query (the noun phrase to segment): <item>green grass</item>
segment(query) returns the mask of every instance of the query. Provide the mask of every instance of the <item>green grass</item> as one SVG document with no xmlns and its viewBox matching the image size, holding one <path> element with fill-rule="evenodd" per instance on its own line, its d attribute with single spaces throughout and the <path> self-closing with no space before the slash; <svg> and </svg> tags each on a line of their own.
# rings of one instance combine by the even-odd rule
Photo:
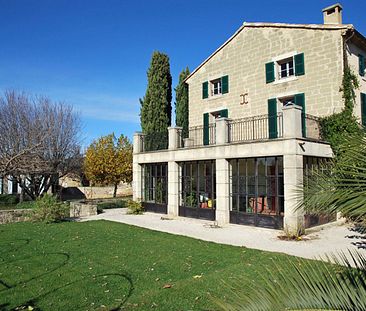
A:
<svg viewBox="0 0 366 311">
<path fill-rule="evenodd" d="M 278 264 L 290 256 L 212 243 L 185 237 L 177 236 L 122 224 L 104 221 L 83 222 L 85 223 L 68 222 L 53 224 L 18 223 L 0 226 L 0 310 L 10 310 L 20 306 L 29 305 L 40 310 L 207 310 L 217 309 L 210 297 L 224 298 L 228 291 L 223 285 L 223 281 L 230 283 L 238 277 L 243 278 L 242 287 L 250 291 L 250 283 L 261 282 L 259 276 L 267 268 L 272 267 L 274 261 Z M 170 284 L 172 288 L 164 288 L 165 284 Z"/>
</svg>

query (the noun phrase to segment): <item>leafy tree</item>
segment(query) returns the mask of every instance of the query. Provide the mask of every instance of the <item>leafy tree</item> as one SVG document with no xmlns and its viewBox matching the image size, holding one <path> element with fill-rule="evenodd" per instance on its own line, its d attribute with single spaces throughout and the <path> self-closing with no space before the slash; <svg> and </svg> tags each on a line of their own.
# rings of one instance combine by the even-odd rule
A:
<svg viewBox="0 0 366 311">
<path fill-rule="evenodd" d="M 160 143 L 167 144 L 167 129 L 171 124 L 171 114 L 172 106 L 171 108 L 172 94 L 172 79 L 170 71 L 169 57 L 165 54 L 155 51 L 152 56 L 150 66 L 147 73 L 148 83 L 146 93 L 143 99 L 140 99 L 141 108 L 140 112 L 141 128 L 144 133 L 153 135 L 151 140 Z M 159 149 L 160 145 L 156 147 Z"/>
<path fill-rule="evenodd" d="M 88 148 L 86 152 L 84 164 L 84 169 L 86 177 L 92 182 L 97 184 L 114 185 L 114 190 L 113 197 L 116 197 L 118 184 L 121 182 L 130 183 L 132 180 L 132 146 L 128 138 L 122 134 L 117 140 L 114 134 L 109 134 L 111 135 L 104 136 L 93 142 Z"/>
<path fill-rule="evenodd" d="M 175 89 L 176 95 L 175 109 L 176 117 L 176 125 L 183 128 L 182 133 L 183 137 L 188 137 L 189 120 L 188 99 L 188 85 L 183 81 L 188 77 L 190 73 L 188 67 L 182 71 L 179 76 L 179 83 Z"/>
</svg>

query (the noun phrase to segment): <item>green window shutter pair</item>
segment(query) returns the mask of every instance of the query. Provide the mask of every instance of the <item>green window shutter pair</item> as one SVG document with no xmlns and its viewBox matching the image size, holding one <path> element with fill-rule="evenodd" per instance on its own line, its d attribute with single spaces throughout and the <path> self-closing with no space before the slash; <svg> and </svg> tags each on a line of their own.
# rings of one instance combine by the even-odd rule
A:
<svg viewBox="0 0 366 311">
<path fill-rule="evenodd" d="M 275 64 L 274 62 L 270 62 L 265 64 L 266 76 L 266 83 L 270 83 L 274 81 L 275 81 Z"/>
<path fill-rule="evenodd" d="M 209 114 L 207 113 L 206 112 L 203 116 L 203 145 L 209 145 Z"/>
<path fill-rule="evenodd" d="M 294 56 L 295 68 L 295 74 L 296 76 L 300 76 L 305 74 L 304 56 L 304 53 L 301 53 Z"/>
<path fill-rule="evenodd" d="M 271 139 L 276 138 L 278 137 L 277 124 L 277 99 L 275 98 L 273 98 L 268 100 L 268 120 L 269 138 Z"/>
<path fill-rule="evenodd" d="M 306 137 L 306 115 L 305 98 L 305 94 L 303 93 L 299 93 L 301 94 L 296 94 L 294 97 L 294 103 L 297 105 L 302 107 L 301 121 L 302 123 L 302 136 L 305 137 Z"/>
<path fill-rule="evenodd" d="M 229 92 L 229 76 L 227 75 L 222 77 L 221 78 L 221 90 L 222 94 L 225 94 Z M 208 98 L 208 86 L 209 82 L 207 81 L 206 81 L 202 83 L 202 98 L 204 99 Z"/>
<path fill-rule="evenodd" d="M 202 98 L 204 99 L 208 98 L 208 81 L 207 81 L 203 83 L 202 86 Z"/>
<path fill-rule="evenodd" d="M 305 74 L 304 54 L 305 53 L 301 53 L 294 56 L 295 70 L 295 74 L 296 76 L 300 76 Z M 266 80 L 267 84 L 272 82 L 275 81 L 275 64 L 274 62 L 270 62 L 265 64 Z"/>
<path fill-rule="evenodd" d="M 363 126 L 366 127 L 366 95 L 365 93 L 361 93 L 361 121 Z"/>
<path fill-rule="evenodd" d="M 225 94 L 229 92 L 229 79 L 228 75 L 221 77 L 221 84 L 222 90 L 222 94 Z"/>
<path fill-rule="evenodd" d="M 362 55 L 360 54 L 358 55 L 359 59 L 359 74 L 362 76 L 366 75 L 365 74 L 365 57 Z"/>
</svg>

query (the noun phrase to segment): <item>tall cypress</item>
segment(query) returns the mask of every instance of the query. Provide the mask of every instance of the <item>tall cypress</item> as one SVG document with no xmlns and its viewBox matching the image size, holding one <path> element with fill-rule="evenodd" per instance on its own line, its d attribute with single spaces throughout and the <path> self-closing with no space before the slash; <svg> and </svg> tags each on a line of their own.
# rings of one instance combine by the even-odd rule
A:
<svg viewBox="0 0 366 311">
<path fill-rule="evenodd" d="M 179 76 L 179 83 L 175 89 L 176 95 L 175 107 L 176 119 L 176 125 L 183 128 L 182 133 L 183 137 L 188 137 L 189 118 L 188 101 L 188 85 L 184 81 L 190 74 L 188 66 L 186 69 L 183 69 Z"/>
<path fill-rule="evenodd" d="M 167 133 L 167 129 L 171 124 L 171 114 L 172 106 L 171 108 L 172 94 L 172 78 L 170 72 L 169 58 L 166 54 L 156 51 L 152 55 L 150 66 L 147 73 L 148 81 L 148 86 L 144 98 L 140 100 L 141 107 L 140 114 L 141 126 L 143 133 L 152 135 L 156 133 Z"/>
</svg>

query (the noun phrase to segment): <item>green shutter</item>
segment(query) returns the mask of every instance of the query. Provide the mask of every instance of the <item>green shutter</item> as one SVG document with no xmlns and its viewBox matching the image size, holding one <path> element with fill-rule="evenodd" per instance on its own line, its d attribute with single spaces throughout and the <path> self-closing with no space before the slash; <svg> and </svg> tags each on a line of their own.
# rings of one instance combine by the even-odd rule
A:
<svg viewBox="0 0 366 311">
<path fill-rule="evenodd" d="M 220 111 L 220 117 L 223 117 L 228 118 L 228 109 L 224 109 Z"/>
<path fill-rule="evenodd" d="M 294 97 L 294 103 L 297 105 L 302 107 L 301 121 L 302 123 L 302 133 L 303 137 L 306 137 L 306 121 L 305 117 L 306 115 L 305 98 L 305 94 L 303 93 L 299 93 L 301 94 L 296 94 Z"/>
<path fill-rule="evenodd" d="M 360 54 L 358 55 L 359 59 L 359 74 L 362 76 L 366 75 L 365 74 L 365 57 L 362 55 Z"/>
<path fill-rule="evenodd" d="M 365 93 L 361 93 L 361 121 L 363 126 L 366 127 L 366 95 Z"/>
<path fill-rule="evenodd" d="M 202 98 L 204 99 L 208 98 L 208 81 L 207 81 L 203 83 L 202 86 Z"/>
<path fill-rule="evenodd" d="M 209 114 L 207 113 L 206 112 L 203 116 L 203 145 L 209 145 Z"/>
<path fill-rule="evenodd" d="M 301 53 L 294 56 L 295 64 L 295 75 L 298 76 L 303 75 L 305 74 L 304 57 L 304 53 Z"/>
<path fill-rule="evenodd" d="M 228 75 L 221 77 L 222 90 L 222 94 L 225 94 L 229 92 L 229 79 Z"/>
<path fill-rule="evenodd" d="M 277 129 L 277 102 L 276 98 L 271 98 L 273 99 L 268 99 L 268 121 L 269 137 L 270 139 L 279 137 L 278 136 Z"/>
<path fill-rule="evenodd" d="M 275 66 L 274 62 L 270 62 L 265 64 L 266 78 L 266 83 L 270 83 L 274 81 L 275 81 Z"/>
</svg>

